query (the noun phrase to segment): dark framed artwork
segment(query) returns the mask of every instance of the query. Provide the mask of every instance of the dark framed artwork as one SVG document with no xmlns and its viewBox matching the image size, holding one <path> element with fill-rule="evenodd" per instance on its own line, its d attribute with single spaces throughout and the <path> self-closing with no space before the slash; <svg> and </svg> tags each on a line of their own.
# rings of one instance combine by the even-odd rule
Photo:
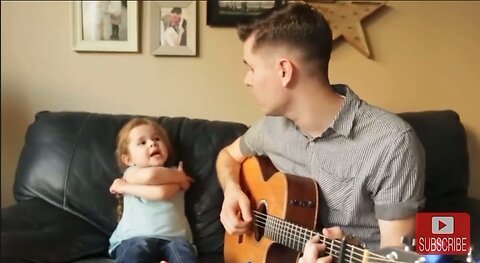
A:
<svg viewBox="0 0 480 263">
<path fill-rule="evenodd" d="M 207 3 L 207 25 L 212 26 L 227 27 L 231 27 L 236 26 L 236 24 L 251 17 L 259 14 L 267 10 L 286 2 L 285 0 L 257 1 L 230 1 L 208 0 Z"/>
</svg>

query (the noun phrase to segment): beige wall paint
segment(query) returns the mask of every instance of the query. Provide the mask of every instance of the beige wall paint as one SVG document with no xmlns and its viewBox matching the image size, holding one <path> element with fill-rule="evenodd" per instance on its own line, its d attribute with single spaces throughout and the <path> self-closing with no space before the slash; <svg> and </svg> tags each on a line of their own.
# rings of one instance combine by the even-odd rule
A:
<svg viewBox="0 0 480 263">
<path fill-rule="evenodd" d="M 246 68 L 242 62 L 242 46 L 233 28 L 213 28 L 206 26 L 206 4 L 202 1 L 199 5 L 198 19 L 199 57 L 155 57 L 149 54 L 149 2 L 143 4 L 141 30 L 142 53 L 133 54 L 111 53 L 79 53 L 71 51 L 70 30 L 70 4 L 66 2 L 1 2 L 1 177 L 2 207 L 13 204 L 12 185 L 18 157 L 24 141 L 24 134 L 35 113 L 42 110 L 61 111 L 92 111 L 96 112 L 180 116 L 252 123 L 261 115 L 254 100 L 242 83 Z M 369 102 L 395 112 L 441 109 L 452 109 L 458 112 L 467 130 L 470 156 L 471 176 L 470 195 L 480 198 L 480 135 L 479 100 L 480 36 L 478 32 L 480 2 L 445 2 L 429 3 L 391 2 L 383 9 L 363 23 L 374 58 L 370 61 L 342 40 L 336 42 L 331 64 L 331 82 L 349 84 L 358 94 Z"/>
</svg>

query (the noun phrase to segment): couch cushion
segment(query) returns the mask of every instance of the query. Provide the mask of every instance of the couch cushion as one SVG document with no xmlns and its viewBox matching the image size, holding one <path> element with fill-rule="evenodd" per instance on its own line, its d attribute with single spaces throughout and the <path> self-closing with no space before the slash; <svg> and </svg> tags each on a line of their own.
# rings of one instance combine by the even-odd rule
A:
<svg viewBox="0 0 480 263">
<path fill-rule="evenodd" d="M 14 193 L 18 202 L 35 198 L 39 198 L 78 216 L 95 225 L 109 236 L 116 226 L 116 208 L 117 200 L 109 192 L 109 186 L 114 179 L 121 176 L 114 157 L 115 143 L 117 132 L 133 115 L 116 115 L 79 112 L 41 112 L 36 115 L 35 122 L 28 128 L 25 145 L 20 156 L 15 180 Z M 219 220 L 219 214 L 223 200 L 223 195 L 217 180 L 215 166 L 216 156 L 221 149 L 243 133 L 246 129 L 245 125 L 237 123 L 183 118 L 157 117 L 158 121 L 165 127 L 170 136 L 175 153 L 168 161 L 169 166 L 176 164 L 183 159 L 185 172 L 196 181 L 186 193 L 186 213 L 191 224 L 195 242 L 201 254 L 213 252 L 222 253 L 224 229 Z"/>
<path fill-rule="evenodd" d="M 1 224 L 1 250 L 2 262 L 67 262 L 91 255 L 106 256 L 106 250 L 108 247 L 108 236 L 97 228 L 80 218 L 39 199 L 29 199 L 10 207 L 2 209 Z"/>
</svg>

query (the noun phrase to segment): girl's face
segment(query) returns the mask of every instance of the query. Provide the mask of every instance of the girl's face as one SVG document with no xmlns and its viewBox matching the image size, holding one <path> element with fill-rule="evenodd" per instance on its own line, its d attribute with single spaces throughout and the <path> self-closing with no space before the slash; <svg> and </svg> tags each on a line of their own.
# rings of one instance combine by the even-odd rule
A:
<svg viewBox="0 0 480 263">
<path fill-rule="evenodd" d="M 167 147 L 162 138 L 155 128 L 151 125 L 147 124 L 143 124 L 135 127 L 130 131 L 128 138 L 128 143 L 127 147 L 128 153 L 122 155 L 122 160 L 126 165 L 131 166 L 147 167 L 154 166 L 163 166 L 167 160 L 168 154 Z"/>
</svg>

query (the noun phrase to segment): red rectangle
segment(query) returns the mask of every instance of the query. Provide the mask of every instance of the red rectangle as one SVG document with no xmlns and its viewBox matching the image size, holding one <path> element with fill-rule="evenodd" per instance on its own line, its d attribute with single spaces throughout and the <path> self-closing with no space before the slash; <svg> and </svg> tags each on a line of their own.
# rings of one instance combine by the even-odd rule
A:
<svg viewBox="0 0 480 263">
<path fill-rule="evenodd" d="M 437 213 L 417 213 L 416 218 L 416 252 L 420 254 L 435 254 L 464 255 L 468 254 L 470 247 L 470 218 L 469 214 L 465 213 L 435 212 Z"/>
</svg>

